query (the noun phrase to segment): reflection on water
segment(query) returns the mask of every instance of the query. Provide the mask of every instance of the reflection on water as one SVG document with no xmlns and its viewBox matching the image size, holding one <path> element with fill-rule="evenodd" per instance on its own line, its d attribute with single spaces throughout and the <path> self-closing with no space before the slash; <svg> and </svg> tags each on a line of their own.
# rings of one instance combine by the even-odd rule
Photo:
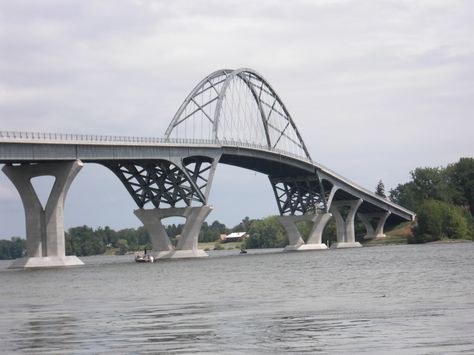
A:
<svg viewBox="0 0 474 355">
<path fill-rule="evenodd" d="M 28 306 L 24 315 L 27 321 L 20 323 L 12 324 L 12 329 L 9 336 L 16 340 L 15 350 L 43 349 L 41 351 L 49 352 L 67 348 L 67 344 L 71 344 L 76 340 L 75 337 L 76 332 L 74 331 L 76 320 L 68 314 L 56 314 L 53 312 L 48 312 L 48 317 L 45 317 L 44 310 L 34 306 Z"/>
<path fill-rule="evenodd" d="M 457 354 L 474 353 L 474 338 L 470 331 L 474 326 L 474 244 L 384 247 L 297 253 L 274 253 L 243 256 L 217 253 L 205 260 L 164 261 L 153 264 L 136 264 L 128 257 L 85 257 L 86 266 L 78 268 L 46 270 L 7 270 L 4 263 L 0 263 L 0 301 L 0 352 L 56 354 L 73 353 L 181 353 L 270 354 L 276 353 Z"/>
</svg>

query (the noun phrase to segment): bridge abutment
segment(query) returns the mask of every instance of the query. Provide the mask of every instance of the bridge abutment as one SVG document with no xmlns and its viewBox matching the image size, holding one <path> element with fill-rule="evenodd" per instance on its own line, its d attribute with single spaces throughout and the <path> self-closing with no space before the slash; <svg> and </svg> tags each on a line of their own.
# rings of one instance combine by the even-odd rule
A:
<svg viewBox="0 0 474 355">
<path fill-rule="evenodd" d="M 149 234 L 153 249 L 149 252 L 158 259 L 177 258 L 186 258 L 205 257 L 209 255 L 202 250 L 198 249 L 198 239 L 200 230 L 203 223 L 213 208 L 207 205 L 197 207 L 191 207 L 159 209 L 138 209 L 133 212 L 141 221 Z M 176 248 L 173 248 L 172 244 L 161 220 L 169 217 L 184 217 L 186 220 Z"/>
<path fill-rule="evenodd" d="M 366 228 L 367 233 L 364 239 L 378 239 L 383 238 L 387 235 L 384 234 L 384 226 L 386 221 L 391 213 L 389 212 L 382 212 L 378 213 L 359 213 L 357 214 L 360 219 L 364 224 Z M 377 221 L 374 229 L 373 221 Z"/>
<path fill-rule="evenodd" d="M 82 167 L 82 161 L 78 161 L 38 163 L 33 164 L 5 165 L 2 170 L 13 183 L 20 195 L 25 210 L 27 256 L 14 261 L 10 268 L 58 267 L 63 266 L 83 265 L 82 261 L 75 256 L 65 256 L 64 222 L 64 206 L 66 195 L 73 180 Z M 55 180 L 45 207 L 43 207 L 30 180 L 39 176 L 54 176 Z"/>
<path fill-rule="evenodd" d="M 342 248 L 361 247 L 360 243 L 355 241 L 355 234 L 354 221 L 357 210 L 364 200 L 360 199 L 354 200 L 333 201 L 330 209 L 335 219 L 336 223 L 337 242 L 332 245 L 331 244 L 331 248 Z M 342 207 L 348 207 L 349 209 L 346 217 L 343 217 L 342 212 Z"/>
<path fill-rule="evenodd" d="M 322 243 L 322 233 L 327 223 L 331 217 L 331 213 L 324 213 L 324 214 L 293 216 L 279 216 L 278 219 L 279 223 L 283 226 L 288 237 L 289 245 L 285 247 L 285 251 L 319 250 L 327 248 L 326 244 Z M 296 223 L 302 221 L 309 221 L 313 222 L 313 226 L 311 230 L 306 243 L 304 241 L 299 232 Z"/>
</svg>

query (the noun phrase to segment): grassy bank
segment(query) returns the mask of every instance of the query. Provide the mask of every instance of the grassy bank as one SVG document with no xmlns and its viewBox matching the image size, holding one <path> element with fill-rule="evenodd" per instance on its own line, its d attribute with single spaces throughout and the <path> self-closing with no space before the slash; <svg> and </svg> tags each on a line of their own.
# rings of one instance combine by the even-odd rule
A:
<svg viewBox="0 0 474 355">
<path fill-rule="evenodd" d="M 242 242 L 232 242 L 224 243 L 214 242 L 211 242 L 207 243 L 198 243 L 198 248 L 204 250 L 212 250 L 217 247 L 220 250 L 227 250 L 240 249 L 242 245 Z"/>
<path fill-rule="evenodd" d="M 405 222 L 396 226 L 392 229 L 386 232 L 386 237 L 378 239 L 365 241 L 363 243 L 364 246 L 373 246 L 392 245 L 407 244 L 407 238 L 411 236 L 412 234 L 411 228 L 414 222 Z"/>
</svg>

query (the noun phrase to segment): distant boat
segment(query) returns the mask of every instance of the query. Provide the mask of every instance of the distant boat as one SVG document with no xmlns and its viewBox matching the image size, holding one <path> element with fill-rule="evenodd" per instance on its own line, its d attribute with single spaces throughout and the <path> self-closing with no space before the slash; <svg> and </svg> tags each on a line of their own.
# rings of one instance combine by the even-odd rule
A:
<svg viewBox="0 0 474 355">
<path fill-rule="evenodd" d="M 240 250 L 240 254 L 246 254 L 247 252 L 247 250 L 243 248 Z"/>
<path fill-rule="evenodd" d="M 136 255 L 135 260 L 135 262 L 142 263 L 153 263 L 154 261 L 154 257 L 151 255 Z"/>
</svg>

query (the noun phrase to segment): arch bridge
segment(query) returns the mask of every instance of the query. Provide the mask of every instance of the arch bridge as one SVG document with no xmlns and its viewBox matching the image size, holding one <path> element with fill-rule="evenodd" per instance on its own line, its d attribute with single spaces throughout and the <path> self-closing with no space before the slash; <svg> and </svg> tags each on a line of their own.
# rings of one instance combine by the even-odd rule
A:
<svg viewBox="0 0 474 355">
<path fill-rule="evenodd" d="M 313 161 L 292 117 L 276 92 L 260 74 L 250 69 L 218 70 L 204 78 L 188 95 L 173 118 L 163 138 L 156 138 L 20 132 L 0 132 L 0 163 L 5 164 L 3 170 L 17 188 L 25 208 L 28 257 L 17 260 L 11 267 L 35 267 L 73 265 L 82 263 L 75 256 L 65 256 L 63 216 L 64 201 L 69 187 L 84 163 L 98 163 L 111 170 L 121 181 L 137 205 L 134 213 L 142 222 L 150 235 L 153 247 L 152 252 L 157 258 L 206 256 L 205 252 L 198 249 L 197 240 L 201 225 L 212 209 L 208 204 L 213 177 L 219 163 L 250 169 L 267 175 L 272 186 L 280 215 L 279 220 L 288 235 L 289 243 L 285 250 L 327 249 L 321 239 L 324 228 L 331 217 L 336 220 L 337 242 L 331 247 L 340 248 L 361 246 L 355 241 L 354 220 L 357 215 L 367 228 L 367 238 L 383 237 L 384 223 L 414 219 L 414 213 L 361 187 L 318 163 Z M 173 247 L 162 223 L 163 219 L 172 216 L 181 216 L 187 219 L 177 247 Z M 31 183 L 31 179 L 43 175 L 53 175 L 55 181 L 46 206 L 42 206 Z M 313 221 L 313 226 L 306 244 L 299 234 L 296 223 L 303 220 Z"/>
</svg>

